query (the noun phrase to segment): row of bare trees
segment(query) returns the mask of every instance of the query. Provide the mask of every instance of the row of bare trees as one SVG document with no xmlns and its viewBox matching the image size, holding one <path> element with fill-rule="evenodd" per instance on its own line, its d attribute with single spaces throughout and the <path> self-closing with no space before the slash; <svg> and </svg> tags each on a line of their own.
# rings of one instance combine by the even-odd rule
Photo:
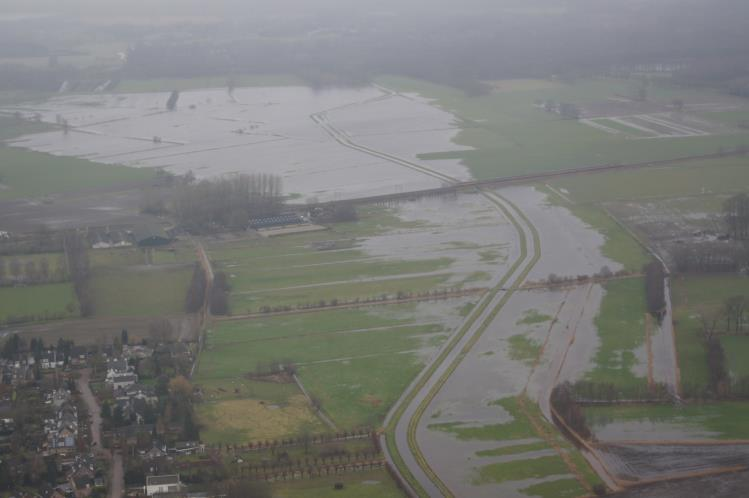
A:
<svg viewBox="0 0 749 498">
<path fill-rule="evenodd" d="M 729 233 L 734 240 L 745 240 L 749 239 L 749 195 L 743 193 L 734 196 L 725 201 L 723 208 L 726 223 L 728 227 Z"/>
<path fill-rule="evenodd" d="M 69 231 L 64 234 L 63 244 L 67 258 L 67 265 L 69 273 L 73 283 L 75 292 L 79 302 L 81 316 L 86 317 L 93 315 L 95 308 L 94 296 L 90 283 L 91 272 L 88 251 L 88 244 L 85 238 L 81 234 L 76 231 Z"/>
<path fill-rule="evenodd" d="M 234 229 L 245 229 L 250 218 L 261 218 L 279 214 L 283 208 L 282 183 L 280 176 L 267 174 L 243 174 L 232 177 L 178 185 L 174 194 L 173 212 L 179 225 L 189 231 L 197 233 L 209 232 L 225 228 Z"/>
</svg>

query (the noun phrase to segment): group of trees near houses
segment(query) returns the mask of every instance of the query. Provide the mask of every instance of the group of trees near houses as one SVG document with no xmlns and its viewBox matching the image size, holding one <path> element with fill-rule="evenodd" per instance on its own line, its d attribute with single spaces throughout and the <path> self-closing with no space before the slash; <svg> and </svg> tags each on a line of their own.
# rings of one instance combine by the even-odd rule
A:
<svg viewBox="0 0 749 498">
<path fill-rule="evenodd" d="M 179 225 L 185 230 L 196 233 L 211 232 L 222 229 L 245 229 L 250 218 L 259 218 L 277 215 L 281 212 L 283 206 L 282 189 L 282 182 L 279 176 L 267 174 L 243 174 L 228 178 L 223 178 L 212 180 L 205 180 L 176 186 L 173 204 L 173 213 Z"/>
<path fill-rule="evenodd" d="M 64 247 L 67 258 L 67 264 L 69 273 L 73 283 L 75 292 L 79 302 L 81 316 L 88 317 L 94 314 L 95 306 L 93 293 L 90 283 L 91 272 L 90 267 L 90 262 L 88 254 L 88 243 L 85 237 L 76 231 L 69 231 L 64 234 Z"/>
</svg>

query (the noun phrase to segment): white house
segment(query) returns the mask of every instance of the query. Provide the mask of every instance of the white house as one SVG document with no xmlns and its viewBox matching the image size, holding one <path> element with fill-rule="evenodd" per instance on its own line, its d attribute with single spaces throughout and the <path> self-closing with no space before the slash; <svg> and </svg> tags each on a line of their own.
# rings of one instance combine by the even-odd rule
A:
<svg viewBox="0 0 749 498">
<path fill-rule="evenodd" d="M 146 495 L 150 497 L 160 493 L 168 493 L 179 492 L 182 487 L 178 473 L 175 475 L 147 476 L 146 487 Z"/>
</svg>

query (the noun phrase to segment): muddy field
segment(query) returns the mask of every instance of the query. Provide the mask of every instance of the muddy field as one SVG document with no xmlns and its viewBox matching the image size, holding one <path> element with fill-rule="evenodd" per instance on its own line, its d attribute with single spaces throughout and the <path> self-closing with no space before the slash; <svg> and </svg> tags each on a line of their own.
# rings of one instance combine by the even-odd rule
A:
<svg viewBox="0 0 749 498">
<path fill-rule="evenodd" d="M 749 472 L 745 471 L 693 479 L 672 481 L 641 488 L 636 488 L 614 495 L 618 498 L 703 498 L 707 497 L 716 498 L 735 498 L 749 495 Z"/>
<path fill-rule="evenodd" d="M 749 445 L 698 445 L 694 446 L 674 445 L 618 445 L 610 444 L 601 448 L 600 452 L 609 468 L 621 478 L 629 480 L 642 480 L 722 469 L 749 465 Z"/>
<path fill-rule="evenodd" d="M 136 167 L 163 168 L 176 174 L 192 171 L 200 178 L 240 173 L 271 173 L 283 176 L 285 192 L 302 195 L 302 199 L 316 198 L 323 200 L 355 197 L 440 186 L 437 180 L 387 161 L 342 147 L 310 118 L 312 114 L 328 110 L 330 122 L 352 135 L 387 152 L 415 161 L 417 154 L 455 149 L 450 139 L 457 133 L 450 114 L 431 106 L 425 100 L 388 93 L 375 87 L 315 92 L 304 87 L 237 88 L 231 96 L 224 88 L 182 92 L 175 112 L 164 109 L 169 93 L 62 96 L 40 104 L 5 108 L 7 112 L 19 111 L 26 116 L 39 114 L 44 121 L 54 123 L 65 119 L 72 128 L 68 134 L 57 131 L 26 136 L 14 141 L 14 145 L 54 154 L 84 157 L 96 162 L 123 164 Z M 468 171 L 455 160 L 440 162 L 431 166 L 461 178 L 469 179 Z"/>
</svg>

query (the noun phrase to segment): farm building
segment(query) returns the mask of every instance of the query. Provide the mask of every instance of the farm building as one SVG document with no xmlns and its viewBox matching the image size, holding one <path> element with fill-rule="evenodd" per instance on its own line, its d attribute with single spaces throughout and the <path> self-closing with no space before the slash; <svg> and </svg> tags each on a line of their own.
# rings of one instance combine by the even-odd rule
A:
<svg viewBox="0 0 749 498">
<path fill-rule="evenodd" d="M 249 223 L 249 227 L 253 229 L 279 228 L 280 227 L 295 225 L 302 225 L 309 222 L 303 217 L 294 213 L 288 213 L 276 216 L 261 218 L 250 219 Z"/>
<path fill-rule="evenodd" d="M 136 244 L 140 247 L 150 247 L 166 245 L 171 243 L 171 239 L 167 233 L 162 228 L 154 226 L 147 226 L 140 226 L 133 229 L 133 237 Z"/>
</svg>

